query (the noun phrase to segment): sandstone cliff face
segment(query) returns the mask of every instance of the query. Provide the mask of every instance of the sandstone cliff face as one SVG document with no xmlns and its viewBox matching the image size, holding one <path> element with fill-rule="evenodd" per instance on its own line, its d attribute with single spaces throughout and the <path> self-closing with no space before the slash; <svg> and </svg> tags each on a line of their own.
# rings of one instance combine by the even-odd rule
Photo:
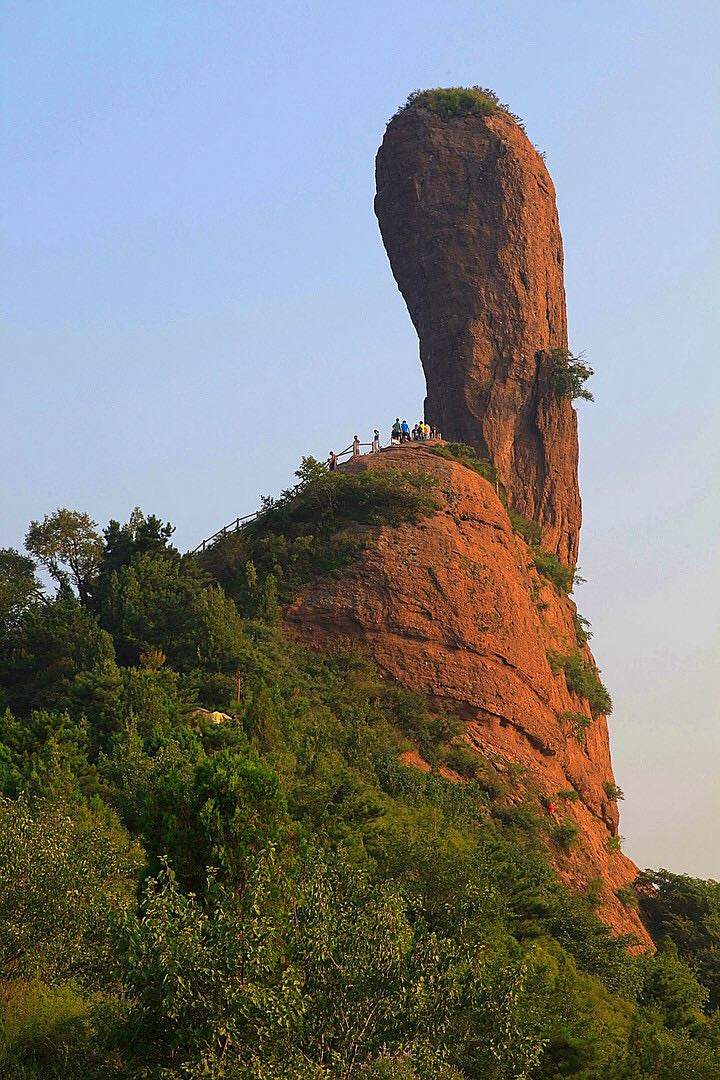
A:
<svg viewBox="0 0 720 1080">
<path fill-rule="evenodd" d="M 375 209 L 391 266 L 419 336 L 421 359 L 427 382 L 426 419 L 439 427 L 445 438 L 469 443 L 494 462 L 513 508 L 543 525 L 543 545 L 569 565 L 576 563 L 581 514 L 577 475 L 578 450 L 576 416 L 570 401 L 558 398 L 553 387 L 548 349 L 567 346 L 562 244 L 552 181 L 543 161 L 516 122 L 504 113 L 444 119 L 425 109 L 412 106 L 391 120 L 377 156 Z"/>
<path fill-rule="evenodd" d="M 559 717 L 564 711 L 589 713 L 588 706 L 568 691 L 563 674 L 553 674 L 546 655 L 551 648 L 565 653 L 575 644 L 574 604 L 531 568 L 530 549 L 512 530 L 506 512 L 493 487 L 472 470 L 432 454 L 430 448 L 409 445 L 351 461 L 349 469 L 417 468 L 436 476 L 443 509 L 418 524 L 378 528 L 373 542 L 339 578 L 325 578 L 304 589 L 286 613 L 287 626 L 309 646 L 331 649 L 361 643 L 386 674 L 411 689 L 426 692 L 465 719 L 466 741 L 491 761 L 502 776 L 510 762 L 525 766 L 527 782 L 522 787 L 557 803 L 556 819 L 573 819 L 582 831 L 579 846 L 567 855 L 553 848 L 558 872 L 571 886 L 580 887 L 599 877 L 603 884 L 602 916 L 616 931 L 634 933 L 644 944 L 650 942 L 638 918 L 618 901 L 613 891 L 636 877 L 636 867 L 621 853 L 608 850 L 608 838 L 617 834 L 618 810 L 603 786 L 613 780 L 605 718 L 591 721 L 584 745 Z M 575 803 L 556 798 L 558 792 L 574 789 L 580 797 Z"/>
</svg>

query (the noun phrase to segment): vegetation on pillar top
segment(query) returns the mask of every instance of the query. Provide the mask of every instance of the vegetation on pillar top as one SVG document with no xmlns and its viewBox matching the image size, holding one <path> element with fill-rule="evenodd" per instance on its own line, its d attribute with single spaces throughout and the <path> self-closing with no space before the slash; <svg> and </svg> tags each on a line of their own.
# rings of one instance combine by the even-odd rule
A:
<svg viewBox="0 0 720 1080">
<path fill-rule="evenodd" d="M 473 115 L 488 116 L 501 112 L 522 126 L 520 119 L 504 104 L 500 101 L 495 91 L 477 86 L 467 87 L 434 88 L 413 91 L 398 111 L 397 115 L 410 108 L 423 109 L 434 113 L 444 119 L 451 119 Z"/>
</svg>

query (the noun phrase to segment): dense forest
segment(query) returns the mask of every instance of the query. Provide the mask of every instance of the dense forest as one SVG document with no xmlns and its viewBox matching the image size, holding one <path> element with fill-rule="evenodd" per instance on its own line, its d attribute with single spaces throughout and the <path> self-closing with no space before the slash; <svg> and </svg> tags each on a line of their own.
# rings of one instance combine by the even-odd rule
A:
<svg viewBox="0 0 720 1080">
<path fill-rule="evenodd" d="M 662 872 L 643 874 L 625 900 L 639 905 L 659 949 L 651 956 L 612 936 L 597 916 L 593 889 L 571 894 L 552 871 L 545 823 L 532 800 L 512 801 L 513 769 L 501 776 L 463 743 L 458 719 L 384 679 L 361 654 L 319 654 L 303 650 L 282 632 L 282 607 L 300 583 L 348 564 L 380 525 L 419 520 L 435 507 L 431 480 L 399 471 L 329 473 L 305 459 L 294 486 L 266 505 L 257 521 L 200 557 L 177 552 L 170 525 L 136 510 L 125 525 L 112 520 L 102 531 L 82 512 L 62 509 L 29 526 L 25 552 L 0 550 L 0 1073 L 11 1080 L 228 1077 L 238 1080 L 561 1080 L 710 1080 L 720 1072 L 720 885 Z M 425 774 L 399 759 L 413 747 L 434 767 Z"/>
</svg>

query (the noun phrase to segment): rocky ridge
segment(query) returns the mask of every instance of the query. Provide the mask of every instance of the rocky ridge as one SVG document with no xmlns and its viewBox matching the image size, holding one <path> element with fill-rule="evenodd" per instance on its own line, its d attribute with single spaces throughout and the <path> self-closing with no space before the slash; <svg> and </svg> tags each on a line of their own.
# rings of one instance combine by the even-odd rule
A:
<svg viewBox="0 0 720 1080">
<path fill-rule="evenodd" d="M 385 675 L 411 689 L 428 693 L 438 704 L 459 714 L 465 722 L 465 739 L 500 775 L 520 771 L 525 778 L 516 785 L 517 800 L 531 792 L 551 835 L 557 824 L 578 826 L 578 842 L 568 853 L 549 841 L 560 876 L 575 889 L 601 882 L 601 916 L 619 933 L 632 933 L 645 945 L 650 941 L 635 911 L 622 905 L 615 891 L 633 880 L 638 870 L 614 845 L 618 829 L 618 807 L 610 792 L 614 784 L 606 719 L 592 717 L 588 704 L 568 689 L 564 673 L 554 673 L 547 655 L 553 651 L 564 654 L 576 647 L 575 603 L 534 569 L 531 549 L 513 530 L 506 510 L 494 487 L 469 467 L 433 454 L 431 446 L 409 445 L 351 460 L 348 470 L 413 468 L 435 477 L 442 509 L 418 523 L 376 528 L 373 541 L 340 576 L 322 578 L 303 588 L 286 612 L 286 623 L 292 634 L 311 647 L 330 650 L 355 645 L 367 649 Z M 579 735 L 563 714 L 582 713 L 587 717 L 587 728 Z M 413 755 L 409 763 L 424 767 L 421 757 Z M 582 647 L 583 656 L 593 663 L 588 647 Z"/>
</svg>

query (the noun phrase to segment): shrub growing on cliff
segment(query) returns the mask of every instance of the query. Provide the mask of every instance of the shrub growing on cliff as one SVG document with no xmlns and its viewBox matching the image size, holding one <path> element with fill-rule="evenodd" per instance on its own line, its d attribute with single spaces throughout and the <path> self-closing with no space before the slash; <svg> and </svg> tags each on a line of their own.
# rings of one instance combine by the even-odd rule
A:
<svg viewBox="0 0 720 1080">
<path fill-rule="evenodd" d="M 555 554 L 536 547 L 533 551 L 532 564 L 538 572 L 552 582 L 558 591 L 570 594 L 579 579 L 575 568 L 565 566 Z"/>
<path fill-rule="evenodd" d="M 539 523 L 526 518 L 511 508 L 508 508 L 508 514 L 512 528 L 519 535 L 531 546 L 539 546 L 542 538 L 542 527 Z"/>
<path fill-rule="evenodd" d="M 583 399 L 589 401 L 594 401 L 592 393 L 586 388 L 585 383 L 594 373 L 593 369 L 584 363 L 580 356 L 575 356 L 566 348 L 554 348 L 548 353 L 552 363 L 552 374 L 555 390 L 559 397 L 571 400 Z"/>
<path fill-rule="evenodd" d="M 588 619 L 576 612 L 573 615 L 573 619 L 576 641 L 579 647 L 585 646 L 592 638 L 591 624 Z"/>
<path fill-rule="evenodd" d="M 592 722 L 590 718 L 584 713 L 577 711 L 564 711 L 559 714 L 558 718 L 559 722 L 570 727 L 573 735 L 577 738 L 580 743 L 584 745 L 586 740 L 586 733 Z"/>
<path fill-rule="evenodd" d="M 578 649 L 564 655 L 552 649 L 547 656 L 553 673 L 564 672 L 568 688 L 578 696 L 588 702 L 593 717 L 610 714 L 612 710 L 612 701 L 609 693 L 601 681 L 597 669 L 585 659 Z"/>
<path fill-rule="evenodd" d="M 552 831 L 551 837 L 553 841 L 563 852 L 568 853 L 577 845 L 579 839 L 580 831 L 578 825 L 569 819 L 565 820 L 555 825 Z"/>
<path fill-rule="evenodd" d="M 574 585 L 583 582 L 576 567 L 566 567 L 555 554 L 547 551 L 541 547 L 542 527 L 539 523 L 526 518 L 511 508 L 508 508 L 508 516 L 513 530 L 527 542 L 532 555 L 532 564 L 538 572 L 552 582 L 558 591 L 568 594 L 572 593 Z M 576 616 L 576 633 L 583 630 L 583 625 L 590 626 L 581 616 Z M 583 644 L 589 639 L 589 633 L 583 642 Z"/>
<path fill-rule="evenodd" d="M 624 794 L 620 787 L 616 784 L 614 782 L 606 781 L 603 785 L 604 792 L 608 799 L 612 801 L 619 801 L 624 799 Z"/>
<path fill-rule="evenodd" d="M 432 448 L 432 452 L 436 455 L 444 458 L 454 460 L 476 472 L 493 485 L 497 485 L 498 477 L 495 467 L 489 460 L 479 458 L 474 448 L 466 444 L 457 442 L 450 442 Z"/>
</svg>

